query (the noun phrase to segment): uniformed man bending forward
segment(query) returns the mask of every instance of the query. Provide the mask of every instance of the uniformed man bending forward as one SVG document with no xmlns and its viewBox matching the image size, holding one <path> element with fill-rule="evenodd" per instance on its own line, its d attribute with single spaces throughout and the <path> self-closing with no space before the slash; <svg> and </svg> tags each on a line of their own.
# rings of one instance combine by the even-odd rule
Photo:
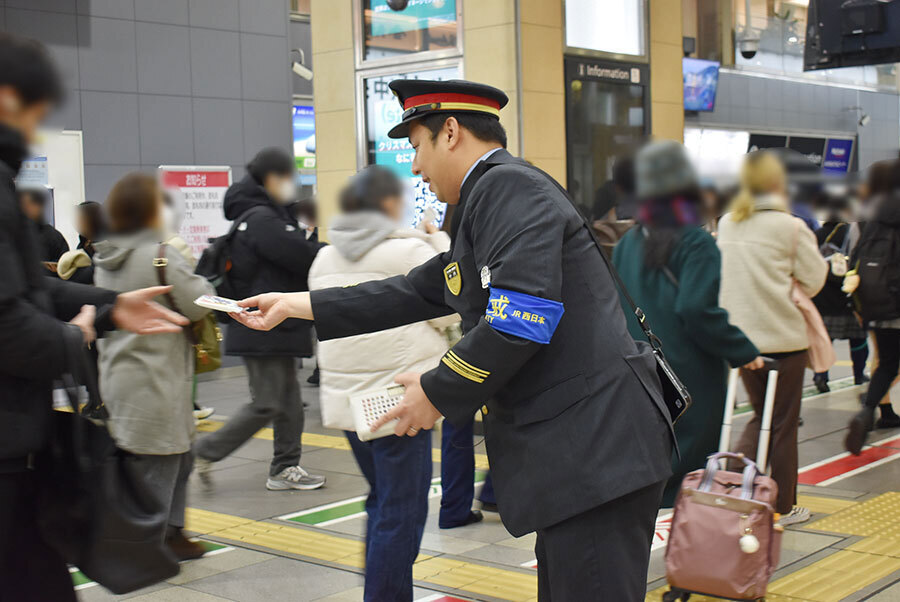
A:
<svg viewBox="0 0 900 602">
<path fill-rule="evenodd" d="M 404 108 L 403 121 L 388 134 L 394 138 L 408 137 L 416 153 L 412 167 L 442 202 L 458 205 L 452 220 L 452 248 L 403 276 L 309 293 L 270 293 L 244 300 L 241 305 L 259 310 L 233 316 L 249 327 L 268 330 L 287 318 L 315 319 L 317 335 L 323 340 L 377 331 L 457 312 L 462 316 L 464 336 L 429 373 L 398 375 L 397 382 L 407 386 L 404 401 L 385 420 L 398 418 L 397 436 L 431 428 L 440 416 L 462 424 L 484 405 L 488 455 L 502 521 L 515 537 L 536 530 L 539 599 L 563 601 L 638 601 L 644 598 L 650 546 L 663 485 L 670 473 L 671 429 L 651 354 L 629 336 L 615 285 L 579 214 L 552 179 L 506 151 L 506 135 L 498 116 L 508 97 L 496 88 L 464 81 L 397 80 L 390 84 Z"/>
</svg>

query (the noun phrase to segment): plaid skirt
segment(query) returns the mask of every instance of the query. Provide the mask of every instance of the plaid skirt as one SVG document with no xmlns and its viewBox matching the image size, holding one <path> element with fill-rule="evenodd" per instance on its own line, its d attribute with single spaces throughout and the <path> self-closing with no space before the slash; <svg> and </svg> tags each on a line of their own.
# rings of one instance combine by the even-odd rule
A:
<svg viewBox="0 0 900 602">
<path fill-rule="evenodd" d="M 836 340 L 851 339 L 864 339 L 867 335 L 865 329 L 863 329 L 855 315 L 822 316 L 826 328 L 831 338 Z"/>
</svg>

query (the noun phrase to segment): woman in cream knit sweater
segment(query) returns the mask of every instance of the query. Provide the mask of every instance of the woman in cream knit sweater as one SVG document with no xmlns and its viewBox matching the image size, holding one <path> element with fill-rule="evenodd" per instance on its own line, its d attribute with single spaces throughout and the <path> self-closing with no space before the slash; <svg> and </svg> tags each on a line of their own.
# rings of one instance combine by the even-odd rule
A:
<svg viewBox="0 0 900 602">
<path fill-rule="evenodd" d="M 731 205 L 731 211 L 720 220 L 718 242 L 722 257 L 720 305 L 728 311 L 731 323 L 740 328 L 757 347 L 762 355 L 780 359 L 778 384 L 774 404 L 770 460 L 774 479 L 779 488 L 776 511 L 785 515 L 783 525 L 808 520 L 809 511 L 795 507 L 798 461 L 797 432 L 808 343 L 804 318 L 792 300 L 791 293 L 794 281 L 810 298 L 819 292 L 825 282 L 827 266 L 819 251 L 815 236 L 801 220 L 791 215 L 786 196 L 786 175 L 780 160 L 769 152 L 754 152 L 746 157 L 741 176 L 741 191 Z M 735 450 L 755 458 L 767 376 L 766 370 L 742 370 L 741 376 L 755 412 Z"/>
</svg>

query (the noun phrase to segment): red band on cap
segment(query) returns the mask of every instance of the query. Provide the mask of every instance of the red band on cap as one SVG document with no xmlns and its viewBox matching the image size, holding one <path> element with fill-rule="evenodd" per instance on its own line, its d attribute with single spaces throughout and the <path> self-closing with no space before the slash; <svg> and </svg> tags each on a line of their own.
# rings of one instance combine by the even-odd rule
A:
<svg viewBox="0 0 900 602">
<path fill-rule="evenodd" d="M 433 103 L 456 102 L 469 103 L 481 105 L 499 110 L 500 106 L 499 102 L 488 98 L 471 95 L 456 93 L 435 93 L 422 95 L 413 96 L 406 99 L 403 106 L 404 110 L 418 106 Z"/>
</svg>

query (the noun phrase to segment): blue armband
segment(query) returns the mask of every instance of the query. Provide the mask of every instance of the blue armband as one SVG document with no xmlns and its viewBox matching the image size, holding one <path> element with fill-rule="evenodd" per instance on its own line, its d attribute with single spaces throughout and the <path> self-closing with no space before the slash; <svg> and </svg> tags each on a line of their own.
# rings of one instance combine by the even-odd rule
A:
<svg viewBox="0 0 900 602">
<path fill-rule="evenodd" d="M 485 320 L 496 330 L 543 344 L 548 344 L 564 312 L 563 303 L 513 291 L 491 287 L 489 303 L 485 313 Z"/>
</svg>

